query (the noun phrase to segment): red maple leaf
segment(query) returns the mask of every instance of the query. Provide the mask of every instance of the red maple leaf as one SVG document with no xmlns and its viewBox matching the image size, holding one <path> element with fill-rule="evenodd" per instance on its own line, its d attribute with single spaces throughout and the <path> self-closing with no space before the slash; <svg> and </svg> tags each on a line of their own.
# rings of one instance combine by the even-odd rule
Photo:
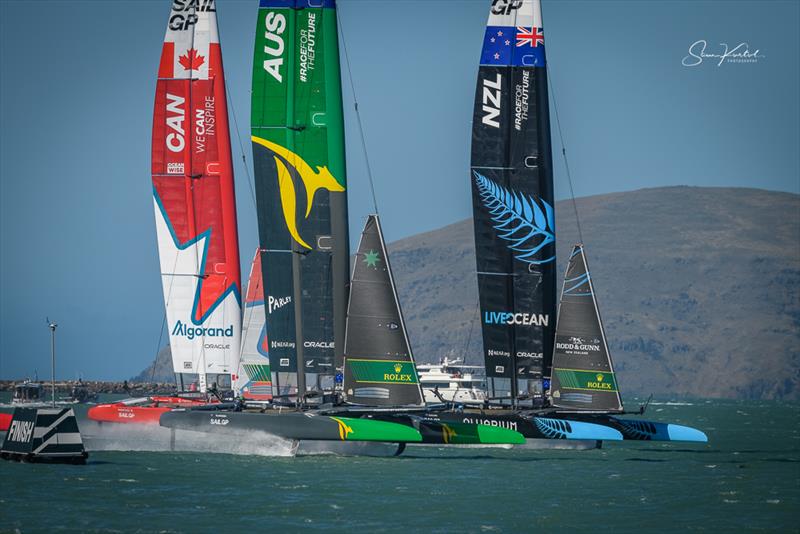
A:
<svg viewBox="0 0 800 534">
<path fill-rule="evenodd" d="M 185 70 L 195 70 L 199 68 L 205 61 L 204 56 L 199 55 L 196 50 L 192 48 L 188 50 L 186 54 L 179 57 L 179 63 L 183 66 Z"/>
</svg>

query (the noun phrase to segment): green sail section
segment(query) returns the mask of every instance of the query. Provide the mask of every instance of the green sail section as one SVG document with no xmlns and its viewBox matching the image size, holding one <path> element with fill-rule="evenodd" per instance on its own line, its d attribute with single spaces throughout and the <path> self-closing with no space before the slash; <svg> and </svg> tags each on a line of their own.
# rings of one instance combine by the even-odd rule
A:
<svg viewBox="0 0 800 534">
<path fill-rule="evenodd" d="M 251 127 L 269 356 L 272 371 L 281 374 L 297 372 L 299 360 L 306 373 L 333 374 L 337 361 L 341 366 L 349 267 L 344 136 L 336 15 L 332 2 L 309 3 L 308 1 L 261 1 L 257 22 L 252 82 Z M 304 373 L 298 373 L 298 388 L 304 388 Z"/>
</svg>

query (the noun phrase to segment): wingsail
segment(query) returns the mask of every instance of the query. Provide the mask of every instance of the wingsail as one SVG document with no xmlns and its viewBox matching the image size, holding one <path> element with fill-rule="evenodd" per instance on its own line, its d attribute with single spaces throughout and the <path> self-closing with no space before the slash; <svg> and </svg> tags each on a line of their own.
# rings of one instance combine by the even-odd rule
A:
<svg viewBox="0 0 800 534">
<path fill-rule="evenodd" d="M 269 348 L 265 317 L 265 304 L 263 288 L 261 262 L 261 250 L 257 249 L 251 265 L 244 308 L 241 355 L 241 359 L 238 371 L 236 388 L 245 400 L 267 401 L 273 398 L 271 369 L 269 363 Z"/>
<path fill-rule="evenodd" d="M 288 381 L 305 389 L 305 374 L 333 376 L 335 365 L 341 365 L 349 267 L 343 113 L 342 108 L 335 5 L 332 0 L 261 0 L 257 21 L 252 84 L 251 129 L 266 311 L 270 366 L 284 390 Z"/>
<path fill-rule="evenodd" d="M 173 2 L 163 45 L 157 80 L 152 135 L 152 180 L 160 263 L 173 365 L 181 389 L 197 388 L 203 391 L 214 384 L 221 388 L 229 388 L 239 360 L 241 328 L 241 287 L 236 212 L 222 59 L 217 27 L 215 2 Z"/>
<path fill-rule="evenodd" d="M 555 319 L 555 233 L 552 167 L 544 38 L 539 0 L 493 1 L 485 31 L 474 104 L 470 182 L 472 187 L 473 211 L 481 320 L 486 371 L 493 385 L 497 378 L 506 379 L 512 397 L 517 397 L 520 384 L 533 392 L 533 384 L 548 374 Z"/>
</svg>

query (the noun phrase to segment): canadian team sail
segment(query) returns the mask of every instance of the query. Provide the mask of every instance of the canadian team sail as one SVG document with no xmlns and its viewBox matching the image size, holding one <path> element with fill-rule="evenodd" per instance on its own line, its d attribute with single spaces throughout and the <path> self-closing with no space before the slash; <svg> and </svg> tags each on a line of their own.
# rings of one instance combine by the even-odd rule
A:
<svg viewBox="0 0 800 534">
<path fill-rule="evenodd" d="M 214 0 L 188 1 L 174 0 L 172 4 L 158 72 L 152 136 L 152 176 L 159 254 L 173 365 L 181 389 L 198 387 L 202 391 L 215 384 L 228 389 L 239 362 L 241 327 L 241 294 L 236 212 L 222 60 L 217 28 Z"/>
<path fill-rule="evenodd" d="M 341 94 L 335 5 L 333 0 L 261 0 L 257 24 L 252 84 L 251 128 L 265 300 L 270 363 L 273 373 L 293 372 L 303 391 L 305 372 L 332 376 L 335 364 L 341 366 L 349 265 L 343 116 Z"/>
<path fill-rule="evenodd" d="M 623 407 L 618 388 L 589 270 L 582 245 L 578 244 L 573 249 L 565 273 L 557 321 L 551 392 L 553 405 L 562 408 L 570 408 L 585 411 L 600 411 L 605 412 L 622 411 Z"/>
<path fill-rule="evenodd" d="M 549 360 L 552 350 L 556 294 L 555 237 L 552 166 L 544 40 L 539 0 L 493 0 L 482 47 L 473 117 L 471 175 L 479 296 L 486 371 L 489 378 L 538 380 L 549 374 Z M 518 380 L 511 380 L 510 396 L 517 397 Z"/>
<path fill-rule="evenodd" d="M 400 306 L 378 217 L 370 214 L 362 233 L 354 265 L 347 312 L 344 373 L 344 397 L 347 403 L 374 406 L 418 406 L 425 405 Z"/>
<path fill-rule="evenodd" d="M 245 400 L 267 401 L 273 398 L 271 369 L 269 363 L 269 351 L 265 320 L 266 314 L 262 279 L 261 258 L 261 251 L 257 249 L 251 266 L 244 306 L 244 311 L 242 337 L 241 358 L 237 376 L 236 388 Z"/>
</svg>

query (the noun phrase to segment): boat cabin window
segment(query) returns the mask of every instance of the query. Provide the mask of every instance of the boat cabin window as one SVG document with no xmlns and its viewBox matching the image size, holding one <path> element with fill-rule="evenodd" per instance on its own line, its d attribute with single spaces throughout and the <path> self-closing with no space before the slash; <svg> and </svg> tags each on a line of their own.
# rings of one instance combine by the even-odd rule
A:
<svg viewBox="0 0 800 534">
<path fill-rule="evenodd" d="M 222 390 L 227 390 L 232 388 L 231 379 L 231 374 L 220 373 L 222 374 L 206 374 L 206 380 L 209 388 L 216 384 L 217 389 Z"/>
</svg>

